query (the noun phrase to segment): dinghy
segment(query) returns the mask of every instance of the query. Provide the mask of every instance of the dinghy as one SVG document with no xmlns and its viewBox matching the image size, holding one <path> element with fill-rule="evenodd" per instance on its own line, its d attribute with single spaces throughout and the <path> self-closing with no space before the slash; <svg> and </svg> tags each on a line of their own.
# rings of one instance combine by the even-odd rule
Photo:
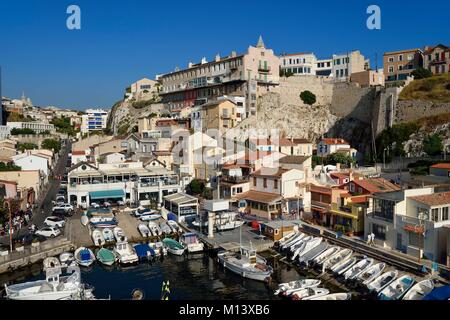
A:
<svg viewBox="0 0 450 320">
<path fill-rule="evenodd" d="M 415 281 L 412 277 L 407 275 L 404 275 L 399 278 L 393 281 L 389 284 L 383 289 L 381 291 L 377 297 L 381 300 L 398 300 L 414 285 Z"/>
<path fill-rule="evenodd" d="M 331 300 L 329 301 L 338 300 L 350 300 L 351 298 L 351 294 L 349 293 L 336 293 L 332 294 L 329 294 L 322 296 L 310 299 L 311 300 Z"/>
<path fill-rule="evenodd" d="M 292 245 L 289 246 L 288 249 L 291 253 L 293 253 L 300 247 L 301 247 L 307 242 L 313 239 L 313 237 L 311 236 L 305 236 L 307 237 L 302 237 L 301 239 L 297 241 Z"/>
<path fill-rule="evenodd" d="M 114 221 L 108 221 L 92 223 L 93 222 L 89 223 L 95 228 L 113 228 L 117 226 L 118 224 L 116 220 L 112 220 Z"/>
<path fill-rule="evenodd" d="M 138 228 L 139 231 L 142 236 L 142 237 L 146 238 L 150 236 L 151 234 L 150 229 L 144 224 L 140 224 L 139 223 Z"/>
<path fill-rule="evenodd" d="M 168 238 L 166 238 L 162 240 L 163 243 L 167 248 L 169 252 L 170 253 L 176 255 L 183 255 L 186 249 L 186 245 L 184 245 L 175 240 Z"/>
<path fill-rule="evenodd" d="M 240 248 L 240 252 L 236 253 L 228 251 L 224 251 L 217 254 L 218 262 L 224 266 L 227 269 L 245 278 L 260 281 L 267 281 L 270 277 L 273 271 L 272 267 L 268 265 L 266 260 L 256 254 L 256 250 L 252 248 L 241 247 Z"/>
<path fill-rule="evenodd" d="M 101 246 L 105 245 L 105 239 L 103 238 L 102 231 L 98 229 L 96 229 L 92 231 L 92 235 L 91 235 L 94 245 L 97 246 L 101 247 Z"/>
<path fill-rule="evenodd" d="M 294 231 L 279 239 L 281 240 L 275 241 L 274 246 L 275 248 L 279 248 L 285 243 L 291 239 L 298 234 Z"/>
<path fill-rule="evenodd" d="M 395 271 L 389 271 L 384 273 L 380 275 L 367 285 L 367 289 L 370 291 L 377 292 L 381 291 L 384 287 L 388 285 L 397 278 L 398 274 L 398 270 L 393 270 Z"/>
<path fill-rule="evenodd" d="M 115 238 L 117 242 L 122 241 L 126 242 L 127 240 L 127 238 L 124 233 L 121 227 L 116 227 L 113 229 L 113 233 Z"/>
<path fill-rule="evenodd" d="M 373 264 L 374 260 L 371 258 L 365 258 L 356 263 L 343 274 L 345 279 L 351 280 L 355 278 L 365 270 L 371 266 Z"/>
<path fill-rule="evenodd" d="M 324 288 L 307 288 L 296 292 L 292 294 L 292 300 L 309 300 L 323 296 L 329 294 L 329 290 Z"/>
<path fill-rule="evenodd" d="M 161 257 L 162 254 L 164 256 L 168 254 L 167 249 L 162 242 L 156 242 L 152 243 L 148 243 L 149 247 L 154 250 L 156 257 Z"/>
<path fill-rule="evenodd" d="M 350 249 L 343 249 L 341 250 L 329 258 L 324 262 L 325 268 L 326 268 L 330 269 L 338 265 L 338 263 L 346 260 L 352 255 L 353 251 Z"/>
<path fill-rule="evenodd" d="M 165 221 L 161 221 L 159 224 L 161 230 L 163 234 L 164 234 L 168 235 L 172 233 L 172 229 L 170 227 Z"/>
<path fill-rule="evenodd" d="M 113 216 L 95 216 L 90 218 L 90 223 L 95 224 L 106 222 L 111 222 L 116 221 L 115 217 Z"/>
<path fill-rule="evenodd" d="M 104 228 L 102 231 L 102 235 L 106 243 L 110 243 L 114 241 L 115 240 L 114 235 L 111 229 L 107 228 Z"/>
<path fill-rule="evenodd" d="M 155 221 L 160 219 L 163 217 L 159 214 L 146 214 L 142 215 L 138 218 L 142 221 Z"/>
<path fill-rule="evenodd" d="M 404 296 L 402 300 L 421 300 L 429 293 L 434 289 L 434 283 L 432 279 L 425 279 L 415 284 Z"/>
<path fill-rule="evenodd" d="M 128 265 L 136 263 L 140 260 L 136 253 L 133 247 L 125 240 L 122 240 L 117 242 L 114 248 L 114 252 L 117 257 L 117 259 L 121 264 Z"/>
<path fill-rule="evenodd" d="M 96 255 L 97 260 L 101 262 L 101 263 L 105 265 L 110 266 L 114 264 L 116 260 L 116 256 L 113 251 L 104 248 L 100 248 L 102 249 L 99 249 Z"/>
<path fill-rule="evenodd" d="M 305 235 L 306 234 L 300 232 L 296 234 L 294 236 L 288 240 L 280 246 L 280 250 L 284 250 L 288 248 L 289 246 L 302 239 Z"/>
<path fill-rule="evenodd" d="M 305 254 L 311 250 L 312 249 L 316 247 L 322 242 L 322 238 L 320 237 L 317 237 L 313 238 L 309 241 L 306 242 L 302 250 L 298 251 L 295 252 L 292 260 L 295 260 L 296 258 L 301 256 Z"/>
<path fill-rule="evenodd" d="M 89 222 L 89 218 L 85 215 L 81 216 L 81 223 L 83 226 L 87 226 Z"/>
<path fill-rule="evenodd" d="M 373 265 L 365 270 L 360 274 L 357 276 L 356 280 L 360 282 L 365 286 L 371 282 L 382 273 L 386 265 L 386 264 L 382 262 L 374 265 Z"/>
<path fill-rule="evenodd" d="M 341 250 L 341 248 L 337 246 L 331 246 L 313 259 L 313 263 L 318 265 L 322 265 L 325 261 L 337 253 Z"/>
<path fill-rule="evenodd" d="M 183 230 L 176 221 L 170 220 L 169 221 L 168 219 L 167 224 L 172 228 L 173 232 L 178 233 L 182 233 L 183 231 Z"/>
<path fill-rule="evenodd" d="M 302 252 L 299 256 L 298 260 L 300 264 L 304 264 L 308 265 L 310 261 L 311 261 L 326 250 L 327 250 L 329 246 L 328 243 L 322 241 L 318 246 L 305 253 Z"/>
<path fill-rule="evenodd" d="M 58 258 L 54 257 L 48 257 L 43 260 L 43 270 L 45 271 L 52 268 L 56 268 L 61 267 L 61 264 Z"/>
<path fill-rule="evenodd" d="M 293 281 L 286 283 L 279 284 L 277 290 L 275 290 L 274 295 L 289 296 L 293 292 L 294 292 L 298 290 L 309 288 L 316 287 L 320 286 L 321 280 L 313 279 L 300 279 L 302 280 Z"/>
<path fill-rule="evenodd" d="M 76 265 L 74 254 L 70 252 L 65 252 L 60 254 L 59 259 L 60 262 L 62 267 L 67 267 L 72 265 Z"/>
<path fill-rule="evenodd" d="M 331 272 L 332 272 L 337 275 L 341 275 L 345 272 L 355 264 L 359 261 L 357 257 L 349 257 L 347 258 L 342 260 L 330 268 Z"/>
<path fill-rule="evenodd" d="M 93 252 L 89 249 L 84 247 L 79 247 L 75 252 L 75 258 L 78 264 L 85 267 L 88 267 L 93 264 L 94 260 L 95 262 L 95 257 Z"/>
<path fill-rule="evenodd" d="M 156 237 L 162 235 L 162 231 L 158 225 L 154 222 L 150 221 L 149 223 L 148 221 L 148 227 L 150 230 L 153 236 Z"/>
</svg>

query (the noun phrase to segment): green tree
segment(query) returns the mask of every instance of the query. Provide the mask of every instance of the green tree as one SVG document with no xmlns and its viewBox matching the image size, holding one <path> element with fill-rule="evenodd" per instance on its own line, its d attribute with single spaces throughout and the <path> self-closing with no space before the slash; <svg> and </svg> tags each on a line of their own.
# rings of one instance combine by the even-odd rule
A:
<svg viewBox="0 0 450 320">
<path fill-rule="evenodd" d="M 424 139 L 423 144 L 423 150 L 430 156 L 439 155 L 443 151 L 443 147 L 442 138 L 437 134 L 431 134 Z"/>
<path fill-rule="evenodd" d="M 189 185 L 187 186 L 187 190 L 188 194 L 195 195 L 202 194 L 205 188 L 203 183 L 196 179 L 193 179 Z"/>
<path fill-rule="evenodd" d="M 428 78 L 432 76 L 433 75 L 431 71 L 422 67 L 420 67 L 416 69 L 412 72 L 412 76 L 413 75 L 415 80 L 420 79 Z"/>
<path fill-rule="evenodd" d="M 71 124 L 70 122 L 70 118 L 62 117 L 60 118 L 54 118 L 50 123 L 54 125 L 56 129 L 57 132 L 64 133 L 70 136 L 74 136 L 76 132 L 74 128 Z"/>
<path fill-rule="evenodd" d="M 0 171 L 4 172 L 5 171 L 20 171 L 21 169 L 21 167 L 14 164 L 15 163 L 10 162 L 5 164 L 4 162 L 0 162 Z"/>
<path fill-rule="evenodd" d="M 32 143 L 20 143 L 17 145 L 17 149 L 22 152 L 24 152 L 26 150 L 31 150 L 38 149 L 38 146 L 36 144 Z"/>
<path fill-rule="evenodd" d="M 391 162 L 392 157 L 399 156 L 405 156 L 405 152 L 403 148 L 403 143 L 408 140 L 411 134 L 415 133 L 419 130 L 420 126 L 417 122 L 411 122 L 409 123 L 404 123 L 396 124 L 382 131 L 376 139 L 377 160 L 382 162 L 383 158 L 383 151 L 388 148 L 388 152 L 385 152 L 385 158 L 386 162 Z"/>
<path fill-rule="evenodd" d="M 44 149 L 51 150 L 55 152 L 59 152 L 61 148 L 60 142 L 58 140 L 52 139 L 45 139 L 42 143 L 42 148 Z"/>
<path fill-rule="evenodd" d="M 340 163 L 348 166 L 353 163 L 355 163 L 355 160 L 350 156 L 344 153 L 337 152 L 332 154 L 331 154 L 326 157 L 324 162 L 326 162 L 326 164 L 335 165 L 338 163 Z"/>
<path fill-rule="evenodd" d="M 34 135 L 37 133 L 33 130 L 28 128 L 19 129 L 21 128 L 13 128 L 11 131 L 11 135 Z"/>
<path fill-rule="evenodd" d="M 301 99 L 305 104 L 312 105 L 316 102 L 316 95 L 311 92 L 307 90 L 302 92 L 301 91 L 300 97 Z"/>
</svg>

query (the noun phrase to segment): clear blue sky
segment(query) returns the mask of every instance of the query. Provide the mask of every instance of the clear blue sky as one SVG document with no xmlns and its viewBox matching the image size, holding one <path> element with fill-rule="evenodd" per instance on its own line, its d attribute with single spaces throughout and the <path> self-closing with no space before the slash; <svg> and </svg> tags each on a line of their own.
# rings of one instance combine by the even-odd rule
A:
<svg viewBox="0 0 450 320">
<path fill-rule="evenodd" d="M 3 68 L 3 95 L 19 98 L 23 90 L 38 105 L 51 105 L 79 109 L 90 107 L 109 107 L 121 98 L 125 87 L 139 78 L 150 77 L 173 70 L 176 66 L 185 67 L 189 61 L 198 62 L 205 55 L 209 61 L 217 53 L 227 55 L 233 50 L 244 52 L 248 46 L 256 44 L 258 36 L 262 34 L 267 47 L 273 48 L 276 53 L 287 52 L 314 51 L 320 58 L 358 48 L 373 63 L 377 53 L 380 68 L 383 52 L 442 43 L 450 45 L 450 1 L 428 2 L 413 0 L 407 1 L 373 0 L 308 1 L 298 0 L 258 1 L 248 0 L 230 1 L 161 1 L 139 0 L 118 1 L 98 0 L 10 0 L 0 2 L 0 64 Z M 80 5 L 82 13 L 82 30 L 70 32 L 66 27 L 66 8 L 72 4 Z M 366 29 L 366 9 L 371 3 L 381 6 L 382 20 L 382 30 L 371 30 Z"/>
</svg>

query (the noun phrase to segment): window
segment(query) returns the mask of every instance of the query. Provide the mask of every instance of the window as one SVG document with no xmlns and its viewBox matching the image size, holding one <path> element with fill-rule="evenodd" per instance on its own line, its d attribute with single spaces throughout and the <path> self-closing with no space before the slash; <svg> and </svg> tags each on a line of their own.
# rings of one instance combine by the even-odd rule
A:
<svg viewBox="0 0 450 320">
<path fill-rule="evenodd" d="M 276 178 L 274 181 L 274 189 L 278 189 L 278 181 Z"/>
<path fill-rule="evenodd" d="M 399 61 L 403 61 L 403 55 L 399 55 L 398 58 Z"/>
<path fill-rule="evenodd" d="M 408 54 L 407 58 L 409 62 L 410 61 L 414 59 L 414 55 L 412 54 Z"/>
<path fill-rule="evenodd" d="M 355 185 L 352 183 L 350 183 L 349 186 L 349 190 L 352 192 L 354 192 L 355 188 Z"/>
<path fill-rule="evenodd" d="M 373 200 L 373 212 L 375 217 L 390 221 L 393 221 L 395 203 L 396 202 L 387 200 L 375 198 Z"/>
<path fill-rule="evenodd" d="M 388 72 L 391 73 L 395 72 L 394 71 L 394 67 L 393 66 L 389 66 L 388 68 Z"/>
<path fill-rule="evenodd" d="M 432 219 L 434 222 L 438 222 L 439 220 L 439 209 L 435 208 L 436 209 L 432 209 Z"/>
<path fill-rule="evenodd" d="M 398 69 L 399 71 L 403 70 L 403 66 L 402 65 L 398 65 Z"/>
<path fill-rule="evenodd" d="M 443 207 L 442 210 L 442 221 L 450 220 L 449 219 L 448 217 L 450 216 L 448 215 L 449 213 L 449 207 Z"/>
<path fill-rule="evenodd" d="M 394 62 L 394 58 L 393 57 L 389 57 L 388 60 L 388 62 Z"/>
<path fill-rule="evenodd" d="M 263 187 L 266 188 L 267 188 L 267 178 L 264 178 L 263 181 Z"/>
<path fill-rule="evenodd" d="M 420 234 L 418 233 L 410 232 L 408 235 L 408 243 L 410 246 L 421 247 Z"/>
<path fill-rule="evenodd" d="M 379 225 L 377 224 L 373 224 L 372 227 L 372 231 L 374 234 L 376 239 L 385 240 L 386 240 L 386 226 Z"/>
<path fill-rule="evenodd" d="M 257 179 L 255 176 L 253 179 L 253 186 L 255 186 L 256 188 L 257 184 Z"/>
</svg>

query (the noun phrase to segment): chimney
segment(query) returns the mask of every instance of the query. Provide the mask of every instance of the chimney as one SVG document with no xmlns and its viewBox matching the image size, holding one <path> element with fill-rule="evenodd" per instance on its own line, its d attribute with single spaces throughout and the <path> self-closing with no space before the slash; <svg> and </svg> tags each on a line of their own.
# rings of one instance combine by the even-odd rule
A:
<svg viewBox="0 0 450 320">
<path fill-rule="evenodd" d="M 220 60 L 221 59 L 219 54 L 218 53 L 215 57 L 215 62 L 219 62 Z"/>
</svg>

